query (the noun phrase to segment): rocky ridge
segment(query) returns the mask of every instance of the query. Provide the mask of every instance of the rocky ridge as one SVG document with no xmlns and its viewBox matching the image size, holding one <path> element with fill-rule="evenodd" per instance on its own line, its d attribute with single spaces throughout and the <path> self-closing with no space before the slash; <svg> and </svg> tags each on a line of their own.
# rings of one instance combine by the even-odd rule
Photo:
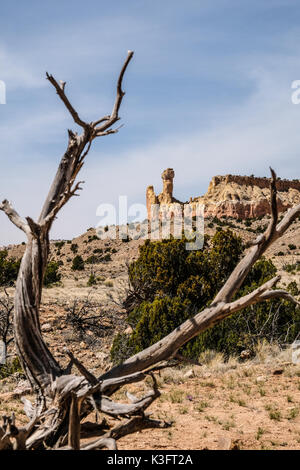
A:
<svg viewBox="0 0 300 470">
<path fill-rule="evenodd" d="M 208 190 L 205 195 L 193 198 L 186 202 L 181 202 L 174 198 L 173 193 L 173 181 L 175 174 L 173 169 L 169 168 L 162 173 L 163 185 L 163 191 L 156 197 L 153 186 L 148 186 L 146 193 L 146 197 L 148 213 L 148 217 L 151 218 L 151 205 L 155 204 L 171 206 L 176 203 L 181 205 L 186 204 L 191 204 L 194 210 L 197 203 L 204 204 L 205 217 L 210 216 L 219 218 L 226 217 L 231 217 L 244 220 L 250 218 L 263 217 L 270 213 L 269 191 L 269 179 L 265 177 L 246 176 L 234 175 L 229 174 L 225 175 L 214 176 L 209 185 Z M 300 203 L 300 180 L 278 180 L 277 186 L 278 194 L 278 204 L 279 212 L 283 212 L 289 208 Z"/>
</svg>

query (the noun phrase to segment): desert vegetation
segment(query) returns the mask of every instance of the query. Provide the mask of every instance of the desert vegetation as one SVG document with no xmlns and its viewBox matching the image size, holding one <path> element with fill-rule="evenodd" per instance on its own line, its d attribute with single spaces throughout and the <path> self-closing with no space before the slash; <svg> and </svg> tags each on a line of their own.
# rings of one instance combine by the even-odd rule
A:
<svg viewBox="0 0 300 470">
<path fill-rule="evenodd" d="M 232 271 L 241 257 L 244 250 L 241 238 L 228 230 L 217 230 L 211 241 L 206 238 L 203 250 L 191 252 L 185 250 L 185 240 L 166 240 L 146 243 L 140 247 L 140 257 L 129 266 L 130 289 L 124 303 L 128 315 L 127 321 L 132 330 L 132 334 L 117 334 L 111 352 L 112 360 L 117 363 L 126 359 L 131 355 L 138 352 L 162 339 L 180 324 L 211 303 L 213 299 Z M 226 355 L 238 355 L 246 349 L 251 356 L 257 343 L 263 339 L 280 344 L 292 343 L 298 337 L 300 326 L 300 308 L 292 301 L 281 299 L 275 299 L 268 302 L 251 306 L 197 336 L 186 344 L 180 351 L 184 356 L 195 360 L 207 349 L 213 349 Z M 262 257 L 254 265 L 234 298 L 236 299 L 253 291 L 277 275 L 277 270 L 272 261 Z M 291 283 L 286 287 L 290 293 L 297 296 L 299 294 L 296 282 Z"/>
</svg>

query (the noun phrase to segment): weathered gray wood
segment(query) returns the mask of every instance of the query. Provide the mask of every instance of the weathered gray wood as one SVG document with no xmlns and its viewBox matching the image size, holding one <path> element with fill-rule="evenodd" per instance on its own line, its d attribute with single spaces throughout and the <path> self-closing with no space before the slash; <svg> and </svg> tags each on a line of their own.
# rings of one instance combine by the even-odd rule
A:
<svg viewBox="0 0 300 470">
<path fill-rule="evenodd" d="M 8 202 L 4 201 L 0 209 L 4 210 L 13 222 L 25 231 L 28 236 L 27 246 L 22 261 L 16 286 L 15 303 L 14 330 L 17 350 L 24 370 L 34 389 L 39 393 L 41 402 L 41 395 L 50 394 L 49 388 L 55 379 L 62 375 L 63 371 L 45 344 L 41 334 L 39 320 L 39 311 L 43 277 L 47 262 L 49 251 L 49 231 L 57 213 L 80 188 L 79 183 L 74 182 L 83 164 L 84 159 L 90 147 L 91 142 L 99 132 L 99 128 L 95 125 L 89 125 L 81 121 L 65 94 L 64 87 L 59 86 L 53 76 L 47 75 L 48 79 L 56 89 L 60 97 L 76 122 L 84 127 L 83 135 L 79 136 L 70 131 L 67 150 L 62 158 L 37 224 L 27 217 L 27 225 L 11 207 Z M 129 52 L 118 81 L 116 105 L 114 107 L 112 115 L 101 128 L 102 131 L 106 130 L 119 119 L 118 113 L 124 94 L 121 87 L 124 73 L 133 53 Z"/>
<path fill-rule="evenodd" d="M 0 340 L 0 365 L 5 365 L 6 363 L 6 354 L 7 356 L 6 346 L 5 342 L 2 340 Z"/>
<path fill-rule="evenodd" d="M 83 122 L 65 94 L 65 84 L 59 85 L 53 76 L 47 74 L 48 79 L 55 89 L 76 123 L 83 128 L 83 132 L 80 136 L 70 130 L 67 148 L 62 158 L 37 223 L 28 217 L 24 221 L 7 200 L 3 201 L 0 208 L 18 228 L 22 229 L 27 234 L 27 244 L 20 268 L 15 292 L 14 333 L 17 351 L 23 368 L 26 375 L 37 395 L 37 410 L 40 415 L 47 407 L 47 400 L 51 398 L 60 401 L 53 384 L 60 384 L 57 380 L 63 376 L 64 372 L 49 350 L 44 341 L 40 330 L 39 311 L 43 278 L 49 254 L 49 231 L 58 212 L 80 188 L 80 183 L 76 183 L 76 177 L 81 169 L 92 142 L 96 137 L 118 131 L 111 126 L 119 119 L 118 115 L 124 94 L 122 90 L 122 80 L 127 67 L 134 53 L 129 51 L 118 80 L 116 101 L 113 108 L 112 114 L 90 124 Z M 63 420 L 68 422 L 69 416 L 69 407 L 72 402 L 69 396 L 63 407 L 58 406 L 57 423 L 53 426 L 53 416 L 49 427 L 46 422 L 38 434 L 47 437 L 50 428 L 54 432 Z M 69 394 L 73 393 L 76 382 L 75 376 L 70 376 L 67 383 L 61 393 Z M 101 122 L 105 123 L 98 126 Z"/>
<path fill-rule="evenodd" d="M 80 450 L 80 414 L 81 402 L 73 392 L 71 402 L 69 422 L 68 439 L 68 443 L 69 447 L 73 450 Z"/>
</svg>

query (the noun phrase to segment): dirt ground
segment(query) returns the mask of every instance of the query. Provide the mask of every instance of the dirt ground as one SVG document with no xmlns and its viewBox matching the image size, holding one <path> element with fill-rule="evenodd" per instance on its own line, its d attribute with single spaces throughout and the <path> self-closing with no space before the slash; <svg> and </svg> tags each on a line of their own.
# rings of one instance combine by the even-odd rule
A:
<svg viewBox="0 0 300 470">
<path fill-rule="evenodd" d="M 291 371 L 282 375 L 273 375 L 272 370 L 268 368 L 255 366 L 245 366 L 216 377 L 212 376 L 202 379 L 198 377 L 186 380 L 183 384 L 163 385 L 161 398 L 153 405 L 152 410 L 155 417 L 173 421 L 172 427 L 164 429 L 145 430 L 132 436 L 125 437 L 119 443 L 119 449 L 175 449 L 179 450 L 222 449 L 300 449 L 300 369 Z"/>
<path fill-rule="evenodd" d="M 156 375 L 162 396 L 148 409 L 153 413 L 153 418 L 172 422 L 172 426 L 162 429 L 149 429 L 124 437 L 118 441 L 118 449 L 233 449 L 300 449 L 300 365 L 291 364 L 291 351 L 274 351 L 265 347 L 257 352 L 256 358 L 242 363 L 232 358 L 226 364 L 219 355 L 200 366 L 188 366 L 177 369 L 168 369 Z M 61 268 L 62 280 L 61 284 L 43 291 L 41 311 L 41 322 L 44 338 L 57 360 L 65 365 L 68 360 L 63 350 L 66 345 L 95 375 L 99 375 L 110 367 L 110 346 L 116 333 L 126 328 L 125 313 L 120 305 L 128 284 L 127 264 L 138 256 L 139 240 L 130 242 L 97 240 L 93 238 L 94 230 L 90 229 L 80 237 L 71 241 L 79 246 L 77 253 L 85 259 L 99 249 L 104 253 L 110 253 L 111 259 L 93 266 L 87 265 L 83 272 L 73 272 L 70 268 L 74 254 L 71 250 L 71 243 L 66 242 L 61 248 L 57 247 L 56 242 L 51 242 L 51 259 L 64 260 Z M 268 250 L 267 255 L 274 262 L 282 275 L 281 286 L 295 280 L 299 284 L 299 271 L 288 273 L 284 266 L 288 264 L 295 264 L 300 261 L 300 222 L 296 221 L 284 237 Z M 0 381 L 0 415 L 15 412 L 19 423 L 27 422 L 21 401 L 22 396 L 32 399 L 28 392 L 28 386 L 19 374 Z M 67 312 L 77 298 L 82 301 L 88 298 L 92 304 L 103 328 L 97 336 L 88 331 L 81 340 L 66 319 Z M 244 242 L 257 237 L 254 233 L 249 232 L 244 224 L 234 221 L 236 233 L 242 235 Z M 147 383 L 127 388 L 133 393 L 142 395 L 147 390 Z M 23 245 L 9 247 L 10 256 L 20 257 L 24 249 Z M 92 287 L 86 285 L 92 269 L 98 277 L 97 285 Z M 127 401 L 125 386 L 116 398 L 121 401 Z M 252 228 L 266 223 L 268 219 L 254 222 Z M 206 233 L 213 235 L 215 228 L 206 227 Z M 296 249 L 289 249 L 291 244 L 296 245 Z M 13 296 L 13 287 L 8 292 Z"/>
<path fill-rule="evenodd" d="M 168 369 L 156 374 L 161 395 L 148 410 L 152 413 L 152 418 L 168 422 L 172 426 L 162 429 L 147 429 L 121 438 L 118 442 L 118 449 L 123 450 L 158 449 L 162 450 L 241 449 L 300 449 L 300 365 L 291 364 L 291 351 L 262 351 L 254 359 L 241 363 L 232 358 L 226 363 L 218 353 L 210 363 L 199 366 L 185 366 L 180 368 Z M 1 414 L 15 412 L 18 423 L 26 423 L 27 419 L 23 411 L 20 398 L 23 394 L 30 399 L 34 399 L 26 391 L 18 378 L 11 377 L 0 382 L 0 402 Z M 141 397 L 150 387 L 150 378 L 148 383 L 128 386 L 117 392 L 113 398 L 122 402 L 128 402 L 126 395 L 127 390 Z M 111 418 L 109 423 L 116 425 L 121 423 Z M 86 364 L 91 363 L 90 358 L 86 358 Z M 93 421 L 94 416 L 90 416 L 88 420 Z"/>
</svg>

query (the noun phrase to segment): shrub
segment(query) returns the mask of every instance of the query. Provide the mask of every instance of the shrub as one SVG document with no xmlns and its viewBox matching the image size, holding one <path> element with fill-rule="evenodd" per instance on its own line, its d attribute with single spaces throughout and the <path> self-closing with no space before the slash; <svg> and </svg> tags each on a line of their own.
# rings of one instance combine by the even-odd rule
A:
<svg viewBox="0 0 300 470">
<path fill-rule="evenodd" d="M 84 270 L 85 266 L 84 262 L 81 256 L 79 255 L 78 255 L 74 257 L 71 268 L 74 271 L 80 271 Z"/>
<path fill-rule="evenodd" d="M 97 284 L 97 280 L 94 274 L 92 273 L 91 273 L 87 283 L 87 286 L 91 287 L 92 286 Z"/>
<path fill-rule="evenodd" d="M 283 266 L 283 269 L 288 272 L 290 273 L 294 273 L 295 271 L 299 271 L 300 269 L 300 264 L 298 263 L 294 263 L 296 264 L 287 264 Z"/>
<path fill-rule="evenodd" d="M 95 254 L 102 253 L 103 251 L 103 249 L 99 248 L 97 248 L 93 250 L 94 255 Z"/>
<path fill-rule="evenodd" d="M 255 230 L 256 233 L 264 233 L 267 227 L 267 225 L 261 225 L 263 226 L 258 226 Z"/>
<path fill-rule="evenodd" d="M 78 250 L 78 244 L 74 243 L 76 244 L 72 243 L 70 248 L 73 253 L 76 254 Z"/>
<path fill-rule="evenodd" d="M 16 373 L 18 373 L 24 375 L 20 362 L 18 357 L 15 357 L 5 365 L 0 365 L 0 380 L 1 380 L 10 376 Z"/>
<path fill-rule="evenodd" d="M 288 247 L 290 250 L 295 250 L 297 248 L 296 245 L 292 244 L 289 244 Z"/>
<path fill-rule="evenodd" d="M 74 303 L 66 308 L 66 320 L 67 324 L 71 326 L 74 332 L 78 338 L 83 339 L 91 344 L 96 341 L 101 337 L 107 335 L 107 326 L 103 326 L 102 321 L 101 323 L 102 316 L 97 305 L 92 304 L 88 299 L 81 301 L 75 299 Z M 89 332 L 93 332 L 93 337 L 90 336 Z"/>
<path fill-rule="evenodd" d="M 54 284 L 59 283 L 61 279 L 61 275 L 59 272 L 59 263 L 54 261 L 50 261 L 47 265 L 44 276 L 43 284 L 45 287 L 49 287 Z"/>
<path fill-rule="evenodd" d="M 99 239 L 97 235 L 90 236 L 89 234 L 88 239 L 87 243 L 88 242 L 89 243 L 95 240 L 98 240 Z"/>
<path fill-rule="evenodd" d="M 96 264 L 100 262 L 101 258 L 101 257 L 93 255 L 92 255 L 86 259 L 85 263 L 90 264 Z"/>
<path fill-rule="evenodd" d="M 20 260 L 16 260 L 13 258 L 8 258 L 8 252 L 5 250 L 1 251 L 0 252 L 0 286 L 8 286 L 13 285 L 14 282 L 17 278 L 20 265 Z"/>
<path fill-rule="evenodd" d="M 300 293 L 299 289 L 296 282 L 294 281 L 293 281 L 288 284 L 287 289 L 293 296 L 298 296 Z"/>
<path fill-rule="evenodd" d="M 139 258 L 129 266 L 129 275 L 131 291 L 124 304 L 127 310 L 127 320 L 134 332 L 130 335 L 120 335 L 115 339 L 111 352 L 113 362 L 120 362 L 127 358 L 127 354 L 138 352 L 160 340 L 183 322 L 208 306 L 229 276 L 237 263 L 243 251 L 241 240 L 230 231 L 221 229 L 214 234 L 209 247 L 206 238 L 203 249 L 193 252 L 185 250 L 185 240 L 165 240 L 158 242 L 151 242 L 147 240 L 140 250 Z M 240 313 L 236 314 L 197 336 L 181 349 L 181 353 L 192 358 L 198 358 L 199 354 L 207 349 L 212 349 L 223 352 L 227 356 L 240 353 L 244 349 L 253 348 L 258 341 L 265 338 L 271 341 L 277 340 L 285 342 L 293 341 L 300 326 L 300 310 L 287 301 L 277 299 L 270 302 L 262 303 L 249 307 Z M 237 294 L 236 298 L 249 293 L 276 275 L 276 269 L 272 261 L 262 258 L 254 266 Z"/>
<path fill-rule="evenodd" d="M 65 245 L 65 241 L 59 241 L 61 242 L 56 242 L 55 245 L 55 247 L 59 249 L 59 250 Z"/>
</svg>

